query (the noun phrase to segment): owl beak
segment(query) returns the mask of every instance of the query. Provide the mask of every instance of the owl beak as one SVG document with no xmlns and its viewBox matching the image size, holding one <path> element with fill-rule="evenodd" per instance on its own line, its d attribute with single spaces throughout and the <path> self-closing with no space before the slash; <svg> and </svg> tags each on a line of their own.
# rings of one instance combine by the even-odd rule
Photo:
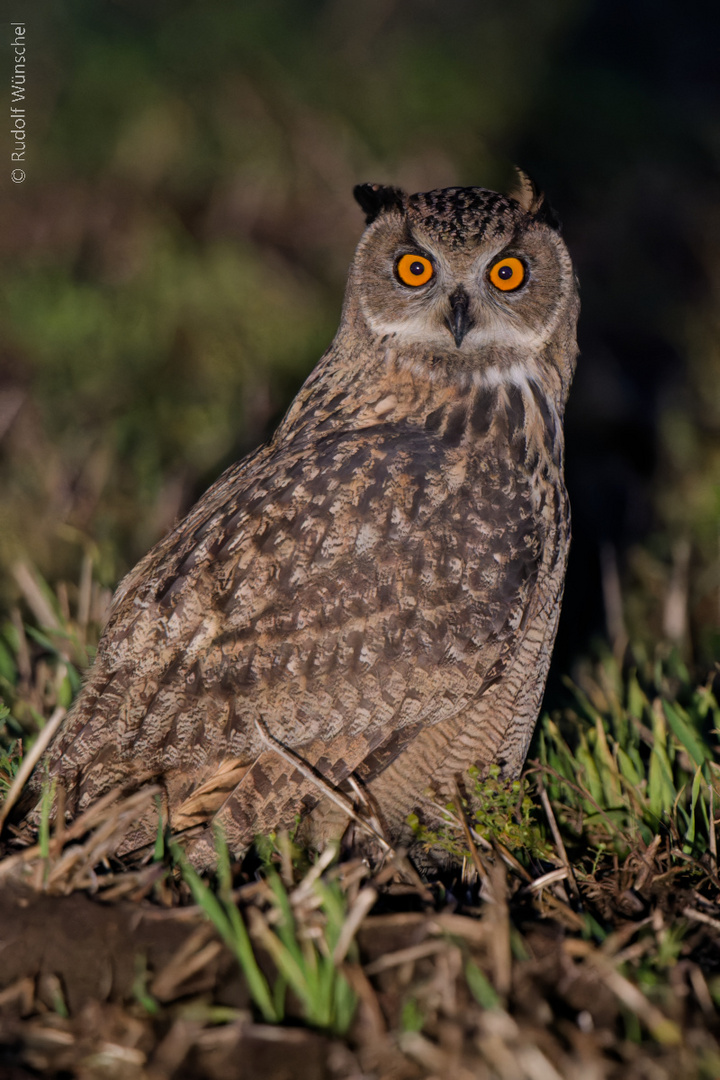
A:
<svg viewBox="0 0 720 1080">
<path fill-rule="evenodd" d="M 470 298 L 463 287 L 459 286 L 449 297 L 451 312 L 447 318 L 446 323 L 455 340 L 456 346 L 460 346 L 469 329 L 473 328 L 474 322 L 469 313 Z"/>
</svg>

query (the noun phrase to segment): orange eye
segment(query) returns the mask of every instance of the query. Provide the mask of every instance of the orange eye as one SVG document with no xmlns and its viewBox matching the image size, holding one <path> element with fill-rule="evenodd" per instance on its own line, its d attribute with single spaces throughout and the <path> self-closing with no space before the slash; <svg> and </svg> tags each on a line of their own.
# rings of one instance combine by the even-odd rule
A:
<svg viewBox="0 0 720 1080">
<path fill-rule="evenodd" d="M 493 285 L 503 291 L 511 291 L 520 287 L 526 279 L 526 270 L 520 259 L 513 257 L 509 257 L 500 260 L 491 268 L 489 276 Z"/>
<path fill-rule="evenodd" d="M 434 276 L 434 267 L 428 258 L 419 255 L 405 254 L 399 260 L 396 267 L 396 272 L 399 279 L 403 284 L 414 287 L 426 284 Z"/>
</svg>

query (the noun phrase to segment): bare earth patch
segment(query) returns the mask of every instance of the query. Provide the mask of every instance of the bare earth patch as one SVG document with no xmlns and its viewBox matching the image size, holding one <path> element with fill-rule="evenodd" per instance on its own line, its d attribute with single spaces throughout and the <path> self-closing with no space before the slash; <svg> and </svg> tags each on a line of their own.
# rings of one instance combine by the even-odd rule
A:
<svg viewBox="0 0 720 1080">
<path fill-rule="evenodd" d="M 401 857 L 372 872 L 357 858 L 336 862 L 330 853 L 302 873 L 293 867 L 291 847 L 284 839 L 264 866 L 233 867 L 231 902 L 237 905 L 274 1001 L 284 997 L 282 1024 L 264 1024 L 244 973 L 202 904 L 196 904 L 181 867 L 148 855 L 136 865 L 123 864 L 110 854 L 142 799 L 153 799 L 152 789 L 125 800 L 110 801 L 69 832 L 50 837 L 45 857 L 38 848 L 6 853 L 0 864 L 0 1076 L 11 1078 L 60 1075 L 87 1078 L 286 1078 L 293 1080 L 445 1077 L 553 1080 L 557 1077 L 709 1078 L 720 1072 L 720 1024 L 707 974 L 720 971 L 720 909 L 713 875 L 679 865 L 668 843 L 656 842 L 593 875 L 570 876 L 561 859 L 534 878 L 500 847 L 474 858 L 464 877 L 425 886 L 416 880 Z M 352 1003 L 351 1021 L 344 1032 L 330 1013 L 324 1030 L 307 1023 L 305 1005 L 294 991 L 278 994 L 283 917 L 292 921 L 292 943 L 306 960 L 329 952 L 331 913 L 322 890 L 330 888 L 341 905 L 341 931 L 334 937 L 335 971 Z M 668 963 L 654 993 L 642 968 L 666 950 Z M 206 894 L 222 898 L 221 885 Z"/>
</svg>

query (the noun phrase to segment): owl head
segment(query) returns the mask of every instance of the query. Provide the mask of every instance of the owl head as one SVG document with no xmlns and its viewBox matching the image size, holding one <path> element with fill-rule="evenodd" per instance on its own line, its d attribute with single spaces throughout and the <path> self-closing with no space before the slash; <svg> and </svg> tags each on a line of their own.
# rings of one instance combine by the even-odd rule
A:
<svg viewBox="0 0 720 1080">
<path fill-rule="evenodd" d="M 396 188 L 370 184 L 357 185 L 353 193 L 366 214 L 367 227 L 356 252 L 349 285 L 346 314 L 410 365 L 427 364 L 434 378 L 470 377 L 475 381 L 503 380 L 522 367 L 527 374 L 555 385 L 557 396 L 565 397 L 572 376 L 577 351 L 575 332 L 579 304 L 575 274 L 556 219 L 531 181 L 521 173 L 519 188 L 509 197 L 483 188 L 450 188 L 409 195 Z"/>
</svg>

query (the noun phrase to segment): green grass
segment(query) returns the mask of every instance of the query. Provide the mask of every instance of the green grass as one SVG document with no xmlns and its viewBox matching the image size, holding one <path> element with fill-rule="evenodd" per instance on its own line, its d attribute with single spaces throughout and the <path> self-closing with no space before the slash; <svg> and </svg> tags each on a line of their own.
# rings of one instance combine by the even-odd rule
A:
<svg viewBox="0 0 720 1080">
<path fill-rule="evenodd" d="M 597 852 L 602 844 L 623 856 L 638 839 L 646 846 L 658 835 L 668 837 L 686 853 L 701 856 L 714 849 L 715 839 L 711 819 L 720 786 L 716 751 L 720 724 L 720 710 L 709 680 L 696 686 L 684 664 L 672 653 L 666 661 L 641 659 L 623 668 L 607 653 L 593 666 L 582 673 L 579 683 L 566 682 L 575 702 L 559 715 L 543 717 L 539 731 L 537 759 L 550 797 L 571 841 L 580 837 Z"/>
<path fill-rule="evenodd" d="M 346 898 L 336 883 L 318 878 L 311 883 L 321 920 L 319 931 L 311 937 L 298 927 L 289 894 L 276 870 L 271 865 L 266 868 L 271 917 L 265 919 L 253 909 L 253 935 L 275 969 L 271 986 L 257 959 L 250 934 L 232 894 L 232 880 L 229 853 L 220 831 L 216 834 L 216 849 L 218 857 L 217 890 L 213 890 L 192 867 L 178 844 L 171 844 L 171 854 L 193 896 L 237 960 L 246 980 L 253 1001 L 266 1022 L 279 1023 L 284 1019 L 286 993 L 290 989 L 300 1001 L 304 1018 L 309 1025 L 341 1034 L 347 1031 L 355 1012 L 356 996 L 333 958 L 347 914 Z"/>
<path fill-rule="evenodd" d="M 0 755 L 0 798 L 6 794 L 16 774 L 22 759 L 22 748 L 18 740 L 6 736 L 7 724 L 10 714 L 8 705 L 0 704 Z"/>
<path fill-rule="evenodd" d="M 214 926 L 221 938 L 235 956 L 245 976 L 253 1000 L 265 1020 L 275 1023 L 282 1019 L 281 1002 L 278 995 L 273 996 L 255 957 L 247 929 L 236 905 L 232 899 L 228 852 L 224 841 L 218 836 L 217 844 L 218 858 L 219 889 L 217 894 L 202 879 L 185 857 L 184 853 L 178 845 L 171 845 L 171 852 L 194 899 Z"/>
<path fill-rule="evenodd" d="M 638 846 L 646 849 L 657 835 L 676 847 L 680 855 L 700 859 L 715 873 L 716 838 L 712 818 L 720 799 L 720 770 L 716 750 L 720 726 L 720 708 L 708 681 L 697 686 L 676 654 L 652 661 L 640 657 L 623 667 L 605 651 L 594 664 L 585 664 L 578 681 L 565 680 L 570 700 L 565 709 L 542 715 L 522 780 L 502 781 L 497 766 L 482 780 L 476 770 L 470 770 L 463 808 L 477 837 L 510 850 L 525 867 L 553 856 L 553 838 L 535 790 L 538 780 L 545 786 L 564 842 L 580 873 L 594 874 L 604 860 L 625 857 Z M 472 857 L 458 826 L 458 806 L 447 804 L 445 825 L 432 829 L 410 816 L 417 840 L 428 849 L 438 846 L 459 859 Z"/>
</svg>

